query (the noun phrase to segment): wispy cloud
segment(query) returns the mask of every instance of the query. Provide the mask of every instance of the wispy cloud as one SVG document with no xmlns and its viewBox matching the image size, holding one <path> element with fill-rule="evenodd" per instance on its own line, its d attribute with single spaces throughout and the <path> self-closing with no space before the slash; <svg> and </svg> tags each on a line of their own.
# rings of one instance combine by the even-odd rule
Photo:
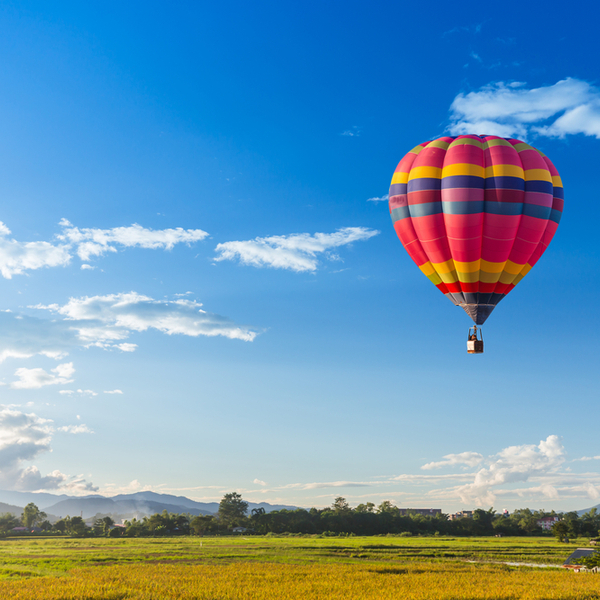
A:
<svg viewBox="0 0 600 600">
<path fill-rule="evenodd" d="M 171 249 L 177 244 L 183 243 L 190 244 L 201 240 L 207 237 L 208 233 L 202 230 L 186 230 L 180 228 L 157 230 L 148 229 L 136 224 L 126 227 L 119 227 L 108 229 L 85 228 L 81 229 L 74 226 L 64 218 L 60 223 L 64 231 L 56 238 L 66 242 L 71 246 L 75 247 L 78 255 L 82 260 L 87 261 L 92 257 L 102 255 L 108 252 L 116 252 L 118 247 L 136 247 L 148 249 Z"/>
<path fill-rule="evenodd" d="M 385 202 L 389 201 L 389 194 L 386 194 L 380 197 L 372 197 L 367 199 L 368 202 L 372 202 L 376 203 L 381 202 Z"/>
<path fill-rule="evenodd" d="M 65 323 L 72 329 L 76 330 L 79 338 L 85 345 L 93 345 L 103 347 L 114 347 L 114 342 L 127 338 L 131 332 L 141 332 L 150 329 L 155 329 L 169 335 L 177 334 L 195 337 L 200 336 L 220 336 L 247 341 L 252 341 L 258 333 L 247 327 L 238 326 L 225 317 L 204 311 L 196 301 L 180 299 L 172 301 L 166 300 L 158 300 L 132 292 L 108 295 L 78 298 L 71 298 L 68 303 L 62 306 L 56 304 L 45 306 L 39 305 L 32 308 L 49 310 L 66 318 Z M 123 344 L 116 344 L 118 349 Z"/>
<path fill-rule="evenodd" d="M 428 463 L 420 467 L 425 470 L 435 469 L 446 466 L 464 465 L 472 467 L 477 465 L 483 460 L 483 456 L 476 452 L 464 452 L 457 454 L 449 454 L 444 456 L 442 461 Z"/>
<path fill-rule="evenodd" d="M 72 425 L 57 427 L 57 431 L 63 432 L 71 434 L 78 434 L 87 433 L 92 434 L 94 433 L 87 425 L 83 424 L 77 425 Z"/>
<path fill-rule="evenodd" d="M 104 391 L 105 394 L 110 394 L 114 395 L 115 394 L 121 395 L 124 393 L 119 389 L 114 389 L 116 390 Z"/>
<path fill-rule="evenodd" d="M 323 255 L 330 260 L 339 260 L 339 256 L 330 252 L 331 249 L 340 247 L 358 241 L 366 240 L 379 234 L 379 231 L 361 227 L 346 227 L 338 230 L 334 233 L 296 234 L 285 236 L 275 236 L 244 241 L 234 241 L 218 244 L 216 248 L 217 256 L 214 261 L 233 260 L 237 259 L 243 264 L 258 267 L 268 267 L 282 269 L 287 269 L 298 272 L 313 272 L 317 270 L 318 262 L 317 255 Z"/>
<path fill-rule="evenodd" d="M 75 395 L 93 397 L 98 395 L 98 393 L 92 390 L 86 389 L 78 389 L 76 390 L 60 390 L 58 394 L 64 395 L 71 396 Z"/>
<path fill-rule="evenodd" d="M 470 134 L 486 134 L 525 139 L 531 135 L 563 138 L 567 135 L 582 134 L 595 137 L 600 139 L 600 90 L 585 81 L 573 78 L 567 78 L 553 85 L 530 89 L 523 83 L 516 82 L 512 83 L 498 82 L 489 84 L 476 91 L 465 94 L 461 93 L 456 96 L 450 108 L 450 117 L 451 123 L 447 130 L 453 135 Z"/>
<path fill-rule="evenodd" d="M 348 137 L 359 137 L 361 133 L 361 128 L 357 126 L 353 126 L 353 127 L 342 132 L 340 135 Z"/>
<path fill-rule="evenodd" d="M 42 241 L 24 242 L 9 238 L 11 231 L 6 225 L 0 222 L 0 274 L 7 279 L 29 271 L 47 267 L 67 266 L 75 254 L 85 261 L 122 248 L 172 249 L 175 244 L 185 243 L 189 244 L 206 238 L 209 234 L 202 230 L 185 230 L 181 228 L 158 230 L 147 229 L 137 224 L 105 230 L 91 228 L 79 229 L 64 219 L 59 223 L 63 231 L 50 241 Z M 94 269 L 90 264 L 84 264 L 81 269 Z"/>
<path fill-rule="evenodd" d="M 11 383 L 10 387 L 16 389 L 32 389 L 39 388 L 50 385 L 55 385 L 71 383 L 73 381 L 72 376 L 75 372 L 72 362 L 60 364 L 49 372 L 41 368 L 34 368 L 30 369 L 24 368 L 20 368 L 15 371 L 15 375 L 20 379 Z"/>
<path fill-rule="evenodd" d="M 40 318 L 28 315 L 0 311 L 0 362 L 10 358 L 29 358 L 36 355 L 41 355 L 58 360 L 64 358 L 73 348 L 93 347 L 130 352 L 135 350 L 138 345 L 125 341 L 133 333 L 154 329 L 169 335 L 202 336 L 219 336 L 251 342 L 260 333 L 257 329 L 237 324 L 223 316 L 203 310 L 200 303 L 190 300 L 158 300 L 132 292 L 126 293 L 70 299 L 65 305 L 37 305 L 30 308 L 52 312 L 52 318 Z M 25 381 L 41 381 L 46 377 L 41 370 L 24 369 L 21 373 Z M 56 371 L 55 376 L 65 376 Z"/>
<path fill-rule="evenodd" d="M 445 31 L 442 35 L 442 37 L 450 36 L 458 34 L 472 33 L 479 34 L 481 31 L 483 23 L 478 23 L 473 25 L 465 25 L 457 26 L 449 30 Z"/>
</svg>

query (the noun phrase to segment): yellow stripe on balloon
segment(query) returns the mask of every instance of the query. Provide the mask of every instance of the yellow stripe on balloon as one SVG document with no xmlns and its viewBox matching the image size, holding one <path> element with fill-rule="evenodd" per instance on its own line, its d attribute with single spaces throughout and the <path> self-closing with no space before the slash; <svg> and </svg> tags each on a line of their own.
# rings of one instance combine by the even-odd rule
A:
<svg viewBox="0 0 600 600">
<path fill-rule="evenodd" d="M 481 282 L 486 283 L 495 283 L 499 281 L 502 272 L 494 272 L 490 273 L 485 271 L 482 269 L 479 274 Z"/>
<path fill-rule="evenodd" d="M 456 270 L 455 263 L 452 259 L 448 259 L 450 260 L 444 262 L 438 263 L 432 263 L 432 267 L 439 273 L 444 273 L 451 272 Z"/>
<path fill-rule="evenodd" d="M 464 146 L 465 145 L 473 145 L 483 150 L 485 144 L 478 140 L 470 138 L 459 138 L 461 139 L 456 139 L 449 145 L 449 149 L 460 145 Z"/>
<path fill-rule="evenodd" d="M 523 168 L 515 165 L 505 164 L 497 164 L 486 167 L 485 172 L 485 178 L 494 177 L 501 177 L 505 176 L 516 177 L 523 179 L 524 177 L 524 173 Z"/>
<path fill-rule="evenodd" d="M 419 145 L 415 147 L 408 153 L 412 153 L 418 155 L 424 148 L 424 146 L 420 145 Z"/>
<path fill-rule="evenodd" d="M 467 163 L 458 163 L 443 167 L 442 173 L 442 177 L 457 176 L 477 176 L 483 178 L 485 172 L 483 166 Z"/>
<path fill-rule="evenodd" d="M 456 270 L 463 273 L 474 272 L 479 271 L 481 262 L 482 262 L 479 258 L 478 260 L 469 262 L 464 262 L 454 261 L 455 266 Z"/>
<path fill-rule="evenodd" d="M 530 169 L 524 171 L 525 181 L 546 181 L 552 183 L 552 177 L 549 171 L 545 169 Z"/>
<path fill-rule="evenodd" d="M 506 262 L 491 262 L 481 259 L 481 270 L 490 273 L 501 273 L 504 269 Z"/>
<path fill-rule="evenodd" d="M 451 272 L 442 273 L 438 273 L 439 276 L 444 283 L 449 284 L 456 283 L 458 280 L 458 276 L 455 270 Z"/>
<path fill-rule="evenodd" d="M 430 261 L 429 261 L 419 266 L 419 268 L 424 274 L 425 275 L 429 277 L 432 274 L 436 272 L 435 268 L 434 267 Z"/>
<path fill-rule="evenodd" d="M 520 273 L 521 276 L 523 277 L 528 274 L 532 267 L 531 265 L 527 264 L 525 264 L 522 269 Z"/>
<path fill-rule="evenodd" d="M 552 182 L 554 187 L 563 187 L 563 184 L 560 176 L 553 176 L 552 178 Z"/>
<path fill-rule="evenodd" d="M 449 144 L 450 143 L 442 140 L 436 140 L 427 144 L 426 148 L 440 148 L 447 151 Z"/>
<path fill-rule="evenodd" d="M 515 275 L 521 272 L 523 268 L 526 265 L 515 263 L 509 260 L 508 260 L 504 266 L 503 271 Z"/>
<path fill-rule="evenodd" d="M 433 273 L 433 274 L 427 276 L 430 281 L 436 286 L 443 282 L 442 281 L 442 280 L 437 273 Z"/>
<path fill-rule="evenodd" d="M 490 148 L 496 146 L 500 146 L 513 147 L 511 143 L 504 139 L 490 139 L 492 140 L 487 140 L 484 145 L 484 149 L 486 148 Z"/>
<path fill-rule="evenodd" d="M 499 281 L 504 284 L 508 284 L 512 283 L 515 278 L 518 275 L 505 271 L 503 271 L 500 276 Z"/>
<path fill-rule="evenodd" d="M 442 169 L 437 167 L 427 166 L 422 166 L 418 167 L 415 167 L 411 169 L 408 181 L 420 178 L 441 178 L 442 174 Z"/>
<path fill-rule="evenodd" d="M 404 184 L 408 182 L 409 173 L 407 172 L 395 172 L 392 179 L 391 184 Z"/>
<path fill-rule="evenodd" d="M 463 272 L 457 271 L 458 278 L 460 282 L 471 283 L 480 281 L 480 271 L 472 272 Z"/>
</svg>

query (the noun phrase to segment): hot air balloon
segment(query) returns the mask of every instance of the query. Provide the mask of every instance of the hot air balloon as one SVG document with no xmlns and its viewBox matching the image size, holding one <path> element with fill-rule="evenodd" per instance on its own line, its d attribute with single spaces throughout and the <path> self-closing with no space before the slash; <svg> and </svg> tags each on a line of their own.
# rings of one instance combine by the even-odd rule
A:
<svg viewBox="0 0 600 600">
<path fill-rule="evenodd" d="M 404 156 L 394 172 L 389 193 L 389 208 L 395 230 L 406 251 L 421 270 L 448 299 L 465 310 L 475 324 L 469 331 L 468 353 L 483 353 L 483 340 L 477 326 L 484 323 L 496 306 L 535 265 L 554 236 L 561 217 L 564 201 L 562 181 L 554 165 L 542 152 L 519 140 L 485 135 L 461 135 L 457 137 L 444 137 L 418 145 Z"/>
</svg>

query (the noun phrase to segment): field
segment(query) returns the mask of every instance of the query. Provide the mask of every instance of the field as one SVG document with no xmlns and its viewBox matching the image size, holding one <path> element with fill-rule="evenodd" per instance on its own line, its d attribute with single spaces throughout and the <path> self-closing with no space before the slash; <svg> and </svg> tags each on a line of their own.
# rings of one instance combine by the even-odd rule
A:
<svg viewBox="0 0 600 600">
<path fill-rule="evenodd" d="M 0 541 L 0 599 L 105 600 L 137 599 L 142 600 L 179 599 L 183 600 L 260 599 L 442 599 L 600 599 L 600 574 L 575 574 L 560 568 L 523 566 L 522 563 L 559 566 L 576 546 L 560 544 L 548 538 L 405 538 L 401 537 L 297 538 L 256 537 L 182 538 L 127 539 L 15 538 Z"/>
</svg>

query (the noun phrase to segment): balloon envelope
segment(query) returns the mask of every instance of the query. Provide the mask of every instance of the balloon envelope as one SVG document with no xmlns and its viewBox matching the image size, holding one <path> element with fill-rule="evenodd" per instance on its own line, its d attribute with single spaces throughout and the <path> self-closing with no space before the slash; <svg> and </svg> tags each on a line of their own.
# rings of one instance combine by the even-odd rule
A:
<svg viewBox="0 0 600 600">
<path fill-rule="evenodd" d="M 477 325 L 481 325 L 497 305 L 529 271 L 543 254 L 555 233 L 562 213 L 564 198 L 561 178 L 553 164 L 544 154 L 522 141 L 494 136 L 461 135 L 457 137 L 444 137 L 415 146 L 400 162 L 394 173 L 389 193 L 390 214 L 397 234 L 408 253 L 421 270 L 454 304 L 462 307 Z"/>
</svg>

